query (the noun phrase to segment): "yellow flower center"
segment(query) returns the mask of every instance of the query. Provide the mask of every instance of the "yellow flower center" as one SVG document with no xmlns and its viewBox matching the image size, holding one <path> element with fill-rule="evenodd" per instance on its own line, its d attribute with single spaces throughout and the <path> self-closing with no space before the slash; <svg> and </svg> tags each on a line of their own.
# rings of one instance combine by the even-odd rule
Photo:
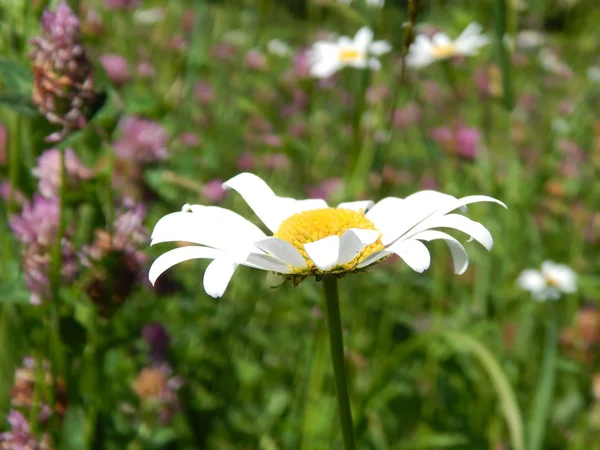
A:
<svg viewBox="0 0 600 450">
<path fill-rule="evenodd" d="M 364 213 L 342 208 L 324 208 L 298 213 L 289 217 L 283 221 L 274 236 L 290 243 L 295 246 L 306 260 L 311 271 L 317 270 L 304 249 L 305 244 L 317 241 L 333 235 L 341 236 L 349 229 L 377 230 L 375 225 L 365 217 Z M 366 247 L 352 260 L 342 266 L 333 269 L 332 272 L 342 272 L 351 270 L 371 254 L 384 249 L 379 237 L 376 242 Z"/>
<path fill-rule="evenodd" d="M 434 58 L 439 59 L 443 59 L 455 56 L 456 52 L 455 46 L 450 43 L 442 45 L 435 46 L 432 50 L 432 54 Z"/>
<path fill-rule="evenodd" d="M 546 284 L 547 282 L 548 286 L 559 289 L 560 287 L 560 283 L 554 278 L 549 276 L 545 276 Z"/>
<path fill-rule="evenodd" d="M 339 52 L 339 60 L 344 63 L 354 62 L 355 61 L 359 59 L 364 57 L 363 53 L 355 49 L 349 48 L 345 49 L 341 49 Z"/>
</svg>

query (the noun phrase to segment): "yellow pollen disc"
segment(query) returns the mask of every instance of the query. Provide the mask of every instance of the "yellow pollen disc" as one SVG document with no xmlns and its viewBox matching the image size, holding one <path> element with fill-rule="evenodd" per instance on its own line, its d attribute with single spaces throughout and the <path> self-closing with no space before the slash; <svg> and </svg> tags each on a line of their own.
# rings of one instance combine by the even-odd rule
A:
<svg viewBox="0 0 600 450">
<path fill-rule="evenodd" d="M 324 208 L 299 213 L 291 216 L 282 222 L 274 237 L 284 240 L 295 246 L 307 261 L 311 271 L 317 270 L 304 249 L 305 244 L 317 241 L 333 235 L 342 236 L 346 230 L 353 229 L 377 230 L 375 225 L 361 212 L 340 208 Z M 384 249 L 379 237 L 376 242 L 366 247 L 352 260 L 342 266 L 332 269 L 332 272 L 338 272 L 350 271 L 371 254 Z"/>
<path fill-rule="evenodd" d="M 443 59 L 455 56 L 456 52 L 454 44 L 445 44 L 443 45 L 435 46 L 432 50 L 432 55 L 437 59 Z"/>
<path fill-rule="evenodd" d="M 338 56 L 340 61 L 346 63 L 353 62 L 357 60 L 363 56 L 362 52 L 357 51 L 359 50 L 353 49 L 343 49 L 339 51 L 339 55 Z"/>
<path fill-rule="evenodd" d="M 560 286 L 558 282 L 558 281 L 551 277 L 545 277 L 546 281 L 546 282 L 550 287 L 559 288 Z"/>
</svg>

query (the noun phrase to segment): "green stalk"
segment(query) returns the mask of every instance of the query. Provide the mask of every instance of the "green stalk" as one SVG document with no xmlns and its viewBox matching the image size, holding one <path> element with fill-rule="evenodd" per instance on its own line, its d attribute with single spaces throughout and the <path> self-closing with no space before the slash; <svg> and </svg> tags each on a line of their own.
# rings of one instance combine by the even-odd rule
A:
<svg viewBox="0 0 600 450">
<path fill-rule="evenodd" d="M 22 116 L 19 114 L 15 114 L 13 125 L 10 130 L 9 137 L 9 182 L 10 190 L 8 200 L 8 209 L 10 213 L 14 212 L 17 209 L 16 194 L 18 188 L 20 165 L 19 152 L 21 144 L 21 132 Z"/>
<path fill-rule="evenodd" d="M 337 283 L 337 278 L 334 276 L 328 276 L 323 279 L 326 307 L 327 324 L 330 343 L 330 348 L 334 372 L 337 400 L 345 450 L 355 450 L 352 414 L 350 405 L 345 367 L 343 339 L 343 333 L 341 321 Z"/>
<path fill-rule="evenodd" d="M 50 280 L 52 297 L 50 304 L 50 324 L 51 328 L 50 343 L 54 346 L 53 351 L 54 362 L 57 366 L 52 368 L 62 375 L 65 366 L 62 357 L 62 344 L 60 341 L 60 329 L 59 324 L 60 316 L 59 312 L 60 306 L 60 296 L 62 257 L 62 240 L 64 235 L 65 223 L 65 209 L 66 179 L 65 154 L 63 149 L 59 150 L 60 160 L 59 199 L 59 213 L 56 237 L 51 255 Z"/>
<path fill-rule="evenodd" d="M 370 83 L 370 71 L 367 67 L 360 75 L 360 82 L 358 94 L 356 98 L 358 102 L 355 109 L 352 123 L 353 133 L 353 148 L 352 157 L 354 166 L 352 168 L 350 179 L 350 194 L 354 196 L 358 195 L 363 188 L 366 175 L 362 173 L 370 169 L 373 156 L 373 150 L 367 146 L 363 146 L 361 131 L 361 124 L 366 102 L 366 92 Z"/>
<path fill-rule="evenodd" d="M 507 29 L 507 13 L 508 15 L 506 0 L 493 0 L 493 12 L 495 31 L 495 41 L 496 51 L 500 68 L 502 72 L 502 78 L 504 95 L 503 102 L 505 108 L 509 111 L 513 109 L 514 105 L 514 96 L 512 86 L 510 56 L 504 43 L 504 39 Z"/>
<path fill-rule="evenodd" d="M 552 411 L 552 404 L 555 388 L 558 350 L 557 345 L 557 326 L 555 316 L 555 311 L 546 311 L 547 316 L 546 335 L 546 340 L 541 371 L 538 387 L 535 396 L 531 415 L 529 423 L 528 436 L 528 450 L 542 450 L 546 433 L 549 416 Z M 548 305 L 552 308 L 553 305 Z"/>
<path fill-rule="evenodd" d="M 46 322 L 46 331 L 48 338 L 49 355 L 51 360 L 50 370 L 54 383 L 50 390 L 50 400 L 52 405 L 56 405 L 56 387 L 58 378 L 62 378 L 69 386 L 66 374 L 66 364 L 63 344 L 60 332 L 60 296 L 62 257 L 62 239 L 64 234 L 65 224 L 65 213 L 66 175 L 65 158 L 64 149 L 59 150 L 60 159 L 59 192 L 59 213 L 56 237 L 51 253 L 50 279 L 51 293 L 51 299 L 46 304 L 48 316 Z M 51 418 L 54 430 L 59 430 L 60 428 L 56 414 L 52 414 Z M 60 442 L 58 433 L 54 440 L 55 444 Z"/>
</svg>

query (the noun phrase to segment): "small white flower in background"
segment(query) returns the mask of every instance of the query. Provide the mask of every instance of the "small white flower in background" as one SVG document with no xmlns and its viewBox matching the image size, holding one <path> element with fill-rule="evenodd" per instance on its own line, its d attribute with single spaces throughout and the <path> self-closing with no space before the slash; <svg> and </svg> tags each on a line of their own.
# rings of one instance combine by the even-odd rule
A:
<svg viewBox="0 0 600 450">
<path fill-rule="evenodd" d="M 551 127 L 554 133 L 561 135 L 563 135 L 567 134 L 571 131 L 571 127 L 566 119 L 562 117 L 556 117 L 552 122 Z"/>
<path fill-rule="evenodd" d="M 571 68 L 567 64 L 563 62 L 555 52 L 547 48 L 545 48 L 540 51 L 539 56 L 539 61 L 542 67 L 547 71 L 566 78 L 570 77 L 573 73 Z"/>
<path fill-rule="evenodd" d="M 536 300 L 542 301 L 559 299 L 562 293 L 574 293 L 577 289 L 577 276 L 573 269 L 565 265 L 555 263 L 547 260 L 542 263 L 541 270 L 529 269 L 522 272 L 516 283 L 523 289 L 529 291 Z"/>
<path fill-rule="evenodd" d="M 141 9 L 134 11 L 134 20 L 139 23 L 146 24 L 154 24 L 160 22 L 164 19 L 165 15 L 164 11 L 160 8 L 156 7 L 156 8 Z"/>
<path fill-rule="evenodd" d="M 338 42 L 318 41 L 314 43 L 309 53 L 312 75 L 319 78 L 326 78 L 332 75 L 339 70 L 345 67 L 352 67 L 362 69 L 369 68 L 375 70 L 380 69 L 381 65 L 377 57 L 391 51 L 391 45 L 385 41 L 373 41 L 373 32 L 369 27 L 364 27 L 359 30 L 353 39 L 346 36 L 339 37 Z"/>
<path fill-rule="evenodd" d="M 271 39 L 267 44 L 267 51 L 272 54 L 278 56 L 283 57 L 291 55 L 291 49 L 287 43 L 280 39 Z"/>
<path fill-rule="evenodd" d="M 354 271 L 360 271 L 395 253 L 417 272 L 422 272 L 430 266 L 430 253 L 422 241 L 444 240 L 449 247 L 457 274 L 465 273 L 469 263 L 467 252 L 458 240 L 436 228 L 451 228 L 464 232 L 489 250 L 493 247 L 493 240 L 489 231 L 481 224 L 453 211 L 472 203 L 487 202 L 503 203 L 491 197 L 476 195 L 459 199 L 436 191 L 421 191 L 402 199 L 388 196 L 377 203 L 366 200 L 343 203 L 331 208 L 324 199 L 299 200 L 277 196 L 261 178 L 249 173 L 242 173 L 224 183 L 223 188 L 236 190 L 273 234 L 268 235 L 250 221 L 230 210 L 214 206 L 184 205 L 182 211 L 169 214 L 160 219 L 153 231 L 151 245 L 166 242 L 186 241 L 195 244 L 168 251 L 155 260 L 149 271 L 149 279 L 153 284 L 166 269 L 184 261 L 203 258 L 213 260 L 206 269 L 203 280 L 205 292 L 216 298 L 222 296 L 238 266 L 242 265 L 279 274 L 297 284 L 306 277 L 341 276 Z"/>
<path fill-rule="evenodd" d="M 385 0 L 365 0 L 366 5 L 368 6 L 381 8 L 385 5 Z M 342 4 L 350 5 L 351 4 L 353 0 L 338 0 L 339 3 L 344 3 Z"/>
<path fill-rule="evenodd" d="M 540 47 L 544 45 L 546 41 L 546 37 L 544 33 L 536 30 L 521 30 L 517 35 L 516 42 L 518 48 L 528 50 L 532 50 Z"/>
<path fill-rule="evenodd" d="M 600 66 L 592 66 L 588 68 L 586 72 L 587 78 L 590 82 L 595 83 L 600 83 Z"/>
<path fill-rule="evenodd" d="M 482 28 L 479 24 L 473 22 L 454 40 L 444 33 L 440 32 L 435 33 L 432 38 L 422 34 L 417 35 L 414 42 L 410 46 L 408 54 L 406 58 L 406 62 L 409 67 L 418 68 L 427 66 L 434 62 L 451 58 L 458 56 L 464 56 L 475 55 L 479 49 L 489 43 L 489 38 L 481 34 Z"/>
</svg>

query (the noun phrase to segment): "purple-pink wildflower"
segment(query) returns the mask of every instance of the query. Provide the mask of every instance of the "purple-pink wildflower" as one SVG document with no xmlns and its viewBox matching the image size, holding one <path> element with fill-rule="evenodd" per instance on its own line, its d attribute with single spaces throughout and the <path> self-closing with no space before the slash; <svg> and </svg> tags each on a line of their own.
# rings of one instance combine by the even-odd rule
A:
<svg viewBox="0 0 600 450">
<path fill-rule="evenodd" d="M 60 183 L 61 159 L 60 150 L 56 149 L 48 149 L 38 159 L 36 168 L 31 172 L 39 179 L 38 190 L 43 197 L 49 198 L 57 196 Z M 94 172 L 84 165 L 72 149 L 66 149 L 64 152 L 66 174 L 65 178 L 67 189 L 72 189 L 77 187 L 80 183 L 93 177 Z"/>
<path fill-rule="evenodd" d="M 167 135 L 165 130 L 161 124 L 155 121 L 135 116 L 127 116 L 120 121 L 119 126 L 121 136 L 114 144 L 114 148 L 116 153 L 120 158 L 140 163 L 149 163 L 159 161 L 168 157 L 167 140 Z"/>
<path fill-rule="evenodd" d="M 81 42 L 81 28 L 79 19 L 73 12 L 66 2 L 60 2 L 54 13 L 46 8 L 41 19 L 41 36 L 31 40 L 31 44 L 35 47 L 30 56 L 33 61 L 34 87 L 32 99 L 46 119 L 51 123 L 62 126 L 61 130 L 51 134 L 45 139 L 50 142 L 60 141 L 71 132 L 85 127 L 95 96 L 93 89 L 93 70 Z"/>
<path fill-rule="evenodd" d="M 202 197 L 209 203 L 219 203 L 225 199 L 227 195 L 227 191 L 225 191 L 222 187 L 223 180 L 219 179 L 214 179 L 204 184 L 202 188 Z"/>
<path fill-rule="evenodd" d="M 151 360 L 155 364 L 164 362 L 168 359 L 168 355 L 170 343 L 170 337 L 164 326 L 158 322 L 150 322 L 143 327 L 142 334 L 144 340 L 149 347 Z"/>
<path fill-rule="evenodd" d="M 131 80 L 131 76 L 129 63 L 123 56 L 116 54 L 104 54 L 98 58 L 110 80 L 116 85 L 122 85 Z"/>
<path fill-rule="evenodd" d="M 50 450 L 49 436 L 45 434 L 40 442 L 32 435 L 28 421 L 22 413 L 16 410 L 11 410 L 8 415 L 7 420 L 11 426 L 11 431 L 0 433 L 0 450 Z"/>
</svg>

